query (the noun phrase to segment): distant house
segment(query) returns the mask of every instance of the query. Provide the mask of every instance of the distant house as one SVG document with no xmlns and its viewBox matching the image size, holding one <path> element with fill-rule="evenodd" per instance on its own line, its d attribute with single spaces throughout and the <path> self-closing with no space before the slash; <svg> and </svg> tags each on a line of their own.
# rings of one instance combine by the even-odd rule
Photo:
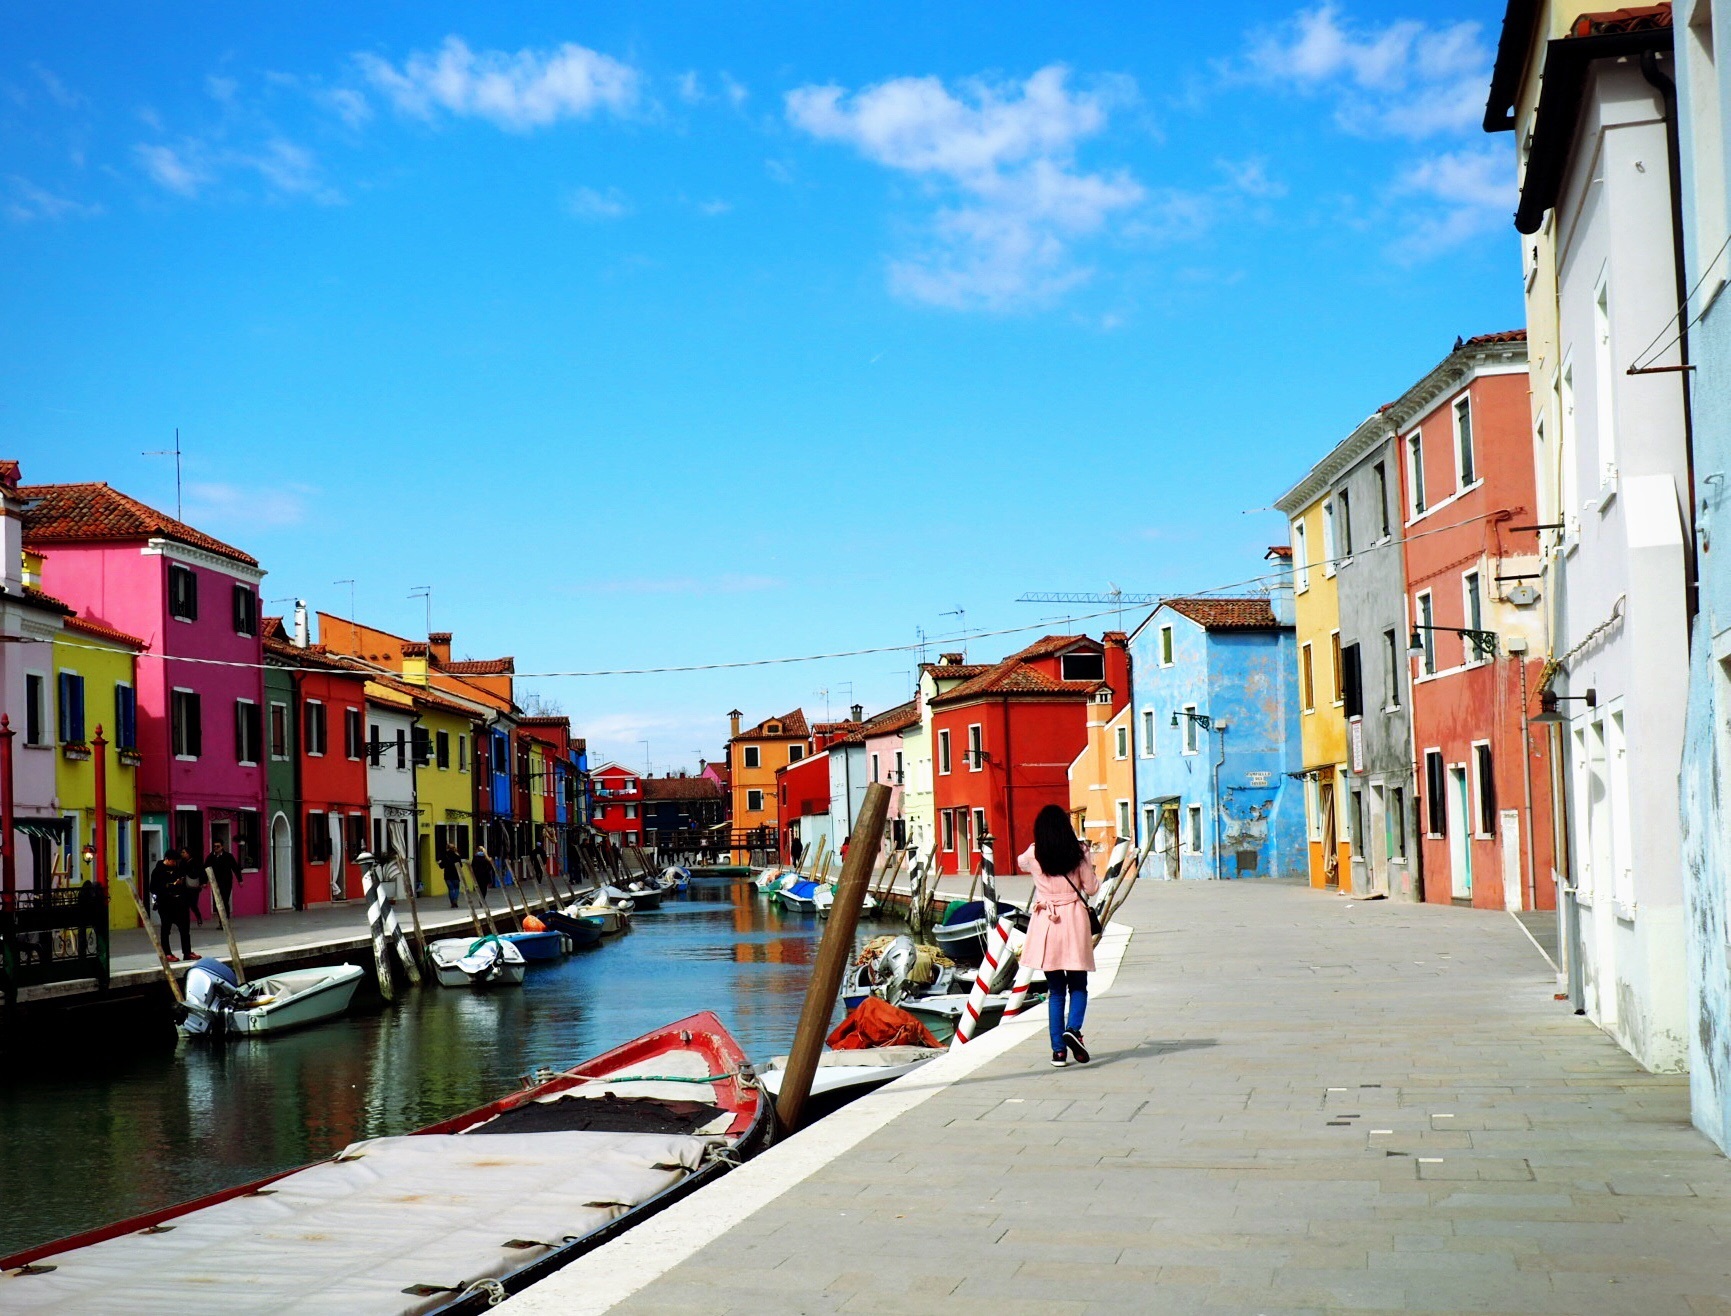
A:
<svg viewBox="0 0 1731 1316">
<path fill-rule="evenodd" d="M 859 733 L 862 743 L 866 783 L 884 783 L 891 791 L 886 822 L 885 847 L 902 848 L 909 843 L 908 825 L 903 810 L 907 758 L 907 739 L 919 731 L 921 719 L 917 700 L 911 700 L 869 719 Z"/>
<path fill-rule="evenodd" d="M 901 732 L 905 766 L 901 803 L 907 845 L 917 849 L 937 844 L 938 822 L 935 800 L 935 738 L 932 731 L 932 699 L 990 670 L 993 664 L 967 664 L 961 652 L 942 653 L 938 662 L 922 664 L 915 702 L 920 721 Z"/>
<path fill-rule="evenodd" d="M 1092 846 L 1098 858 L 1105 858 L 1120 838 L 1135 842 L 1137 838 L 1134 757 L 1134 721 L 1130 702 L 1115 703 L 1095 699 L 1087 705 L 1087 744 L 1068 767 L 1071 821 L 1078 835 Z M 1125 638 L 1121 632 L 1115 634 L 1121 643 Z"/>
<path fill-rule="evenodd" d="M 591 775 L 594 800 L 592 826 L 606 834 L 616 845 L 633 846 L 643 844 L 644 822 L 642 816 L 643 799 L 643 774 L 611 760 L 594 770 Z"/>
<path fill-rule="evenodd" d="M 1302 783 L 1297 779 L 1301 752 L 1290 598 L 1279 590 L 1271 597 L 1197 597 L 1166 599 L 1131 636 L 1136 794 L 1143 835 L 1154 838 L 1155 868 L 1147 875 L 1174 878 L 1303 877 L 1309 870 Z"/>
<path fill-rule="evenodd" d="M 643 832 L 645 844 L 669 855 L 693 852 L 713 841 L 717 831 L 726 821 L 726 803 L 720 784 L 710 775 L 649 777 L 643 780 Z"/>
<path fill-rule="evenodd" d="M 827 838 L 832 852 L 838 850 L 845 836 L 834 831 L 831 816 L 831 750 L 825 750 L 781 766 L 776 773 L 777 810 L 781 840 L 781 859 L 792 862 L 792 841 L 797 837 L 802 844 L 802 856 L 822 839 Z"/>
<path fill-rule="evenodd" d="M 752 851 L 778 852 L 784 838 L 777 796 L 777 772 L 813 754 L 813 737 L 802 709 L 796 708 L 785 715 L 765 719 L 749 729 L 741 729 L 742 714 L 736 709 L 731 712 L 727 770 L 732 793 L 732 824 L 735 835 L 742 843 L 734 852 L 734 862 L 749 862 Z"/>
</svg>

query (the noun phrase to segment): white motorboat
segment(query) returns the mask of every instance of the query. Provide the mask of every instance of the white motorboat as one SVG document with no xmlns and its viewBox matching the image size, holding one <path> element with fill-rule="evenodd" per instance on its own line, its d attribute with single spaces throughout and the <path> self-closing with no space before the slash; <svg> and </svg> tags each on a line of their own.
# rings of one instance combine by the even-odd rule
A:
<svg viewBox="0 0 1731 1316">
<path fill-rule="evenodd" d="M 838 883 L 826 883 L 818 885 L 813 895 L 813 903 L 819 918 L 827 918 L 834 903 Z M 868 893 L 862 901 L 861 913 L 875 912 L 879 906 L 878 901 Z"/>
<path fill-rule="evenodd" d="M 565 912 L 572 917 L 600 920 L 602 936 L 615 935 L 629 928 L 633 911 L 630 902 L 613 903 L 604 899 L 595 903 L 570 907 Z"/>
<path fill-rule="evenodd" d="M 923 1066 L 946 1052 L 945 1048 L 914 1046 L 890 1046 L 855 1050 L 825 1050 L 821 1052 L 808 1099 L 831 1109 L 888 1083 Z M 759 1078 L 770 1097 L 779 1099 L 788 1057 L 778 1056 L 771 1059 Z"/>
<path fill-rule="evenodd" d="M 483 988 L 521 985 L 526 975 L 526 961 L 516 945 L 499 937 L 489 936 L 480 939 L 454 938 L 434 941 L 427 950 L 436 977 L 441 986 Z"/>
<path fill-rule="evenodd" d="M 346 1012 L 365 971 L 352 964 L 283 971 L 243 986 L 228 964 L 203 958 L 190 967 L 185 982 L 186 1014 L 181 1026 L 189 1034 L 261 1035 L 312 1025 Z"/>
</svg>

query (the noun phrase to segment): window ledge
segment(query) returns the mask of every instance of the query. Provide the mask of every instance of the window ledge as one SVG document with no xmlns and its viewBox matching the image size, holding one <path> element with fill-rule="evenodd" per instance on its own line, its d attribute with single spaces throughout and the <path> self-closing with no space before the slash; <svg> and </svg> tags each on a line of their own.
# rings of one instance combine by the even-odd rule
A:
<svg viewBox="0 0 1731 1316">
<path fill-rule="evenodd" d="M 1613 899 L 1612 906 L 1615 917 L 1620 921 L 1633 924 L 1635 922 L 1639 907 L 1637 902 L 1627 902 L 1620 899 Z"/>
<path fill-rule="evenodd" d="M 1600 516 L 1605 515 L 1616 499 L 1619 486 L 1619 476 L 1614 471 L 1601 485 L 1595 497 L 1587 505 Z"/>
<path fill-rule="evenodd" d="M 180 762 L 195 762 L 199 761 L 200 755 L 175 754 L 174 759 Z"/>
<path fill-rule="evenodd" d="M 53 751 L 54 745 L 44 742 L 36 743 L 26 742 L 21 747 L 28 750 L 45 751 Z"/>
</svg>

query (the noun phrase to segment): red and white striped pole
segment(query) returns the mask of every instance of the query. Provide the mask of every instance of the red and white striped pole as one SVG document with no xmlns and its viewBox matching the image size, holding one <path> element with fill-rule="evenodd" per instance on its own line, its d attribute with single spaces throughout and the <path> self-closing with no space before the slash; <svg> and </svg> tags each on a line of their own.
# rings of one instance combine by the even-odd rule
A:
<svg viewBox="0 0 1731 1316">
<path fill-rule="evenodd" d="M 988 936 L 984 958 L 957 1025 L 953 1046 L 965 1045 L 977 1030 L 991 987 L 997 976 L 1000 965 L 1008 955 L 1012 926 L 1005 908 L 997 900 L 994 880 L 993 843 L 989 837 L 983 839 L 981 847 L 982 881 L 987 907 L 996 917 Z"/>
</svg>

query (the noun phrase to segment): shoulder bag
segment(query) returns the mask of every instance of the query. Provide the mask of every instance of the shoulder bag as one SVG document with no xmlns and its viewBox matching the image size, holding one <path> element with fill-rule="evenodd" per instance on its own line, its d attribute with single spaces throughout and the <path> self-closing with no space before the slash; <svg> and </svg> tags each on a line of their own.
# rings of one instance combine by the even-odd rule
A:
<svg viewBox="0 0 1731 1316">
<path fill-rule="evenodd" d="M 1103 927 L 1099 916 L 1067 873 L 1063 878 L 1077 896 L 1088 917 L 1090 932 L 1093 937 L 1097 938 L 1102 935 Z"/>
</svg>

